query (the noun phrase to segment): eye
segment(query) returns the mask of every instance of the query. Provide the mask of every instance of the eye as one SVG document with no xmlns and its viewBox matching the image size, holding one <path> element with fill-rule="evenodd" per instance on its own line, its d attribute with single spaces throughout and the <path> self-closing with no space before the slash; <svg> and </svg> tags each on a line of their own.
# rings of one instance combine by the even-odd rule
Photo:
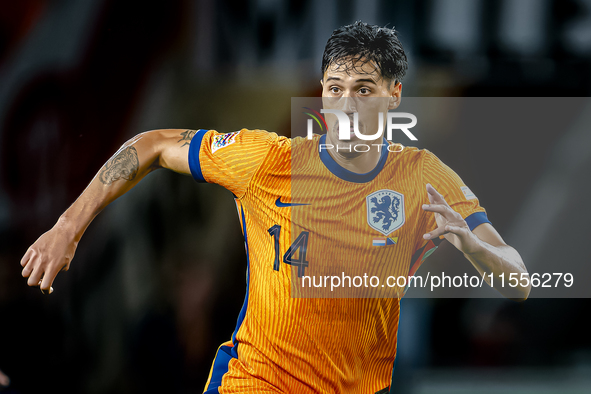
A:
<svg viewBox="0 0 591 394">
<path fill-rule="evenodd" d="M 365 87 L 361 87 L 363 88 L 360 88 L 358 92 L 363 95 L 365 95 L 371 93 L 370 89 Z"/>
<path fill-rule="evenodd" d="M 340 88 L 339 88 L 335 86 L 334 86 L 329 89 L 331 93 L 336 94 L 338 94 L 340 92 Z"/>
</svg>

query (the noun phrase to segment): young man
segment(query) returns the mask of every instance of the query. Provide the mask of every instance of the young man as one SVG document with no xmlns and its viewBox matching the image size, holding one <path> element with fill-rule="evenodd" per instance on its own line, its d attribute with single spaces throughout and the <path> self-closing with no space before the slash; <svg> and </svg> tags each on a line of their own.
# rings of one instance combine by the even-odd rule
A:
<svg viewBox="0 0 591 394">
<path fill-rule="evenodd" d="M 294 283 L 303 284 L 303 276 L 334 272 L 343 260 L 353 270 L 376 270 L 404 275 L 414 272 L 427 252 L 444 236 L 461 251 L 480 273 L 528 273 L 518 253 L 504 242 L 491 225 L 478 201 L 456 174 L 429 152 L 413 148 L 393 149 L 379 137 L 367 142 L 371 149 L 360 152 L 350 148 L 358 141 L 352 127 L 346 140 L 339 137 L 336 116 L 327 116 L 328 133 L 310 140 L 299 138 L 293 140 L 260 130 L 242 130 L 222 135 L 213 130 L 156 130 L 140 134 L 123 145 L 93 179 L 89 186 L 52 228 L 31 246 L 21 261 L 28 284 L 49 292 L 58 271 L 68 269 L 79 241 L 90 222 L 108 204 L 132 188 L 148 173 L 160 167 L 191 175 L 198 181 L 218 183 L 234 193 L 245 239 L 247 258 L 247 293 L 232 339 L 219 347 L 205 389 L 207 393 L 295 392 L 300 393 L 363 393 L 388 392 L 395 357 L 400 299 L 355 294 L 353 298 L 293 298 Z M 406 69 L 406 57 L 394 30 L 358 23 L 335 30 L 326 45 L 322 67 L 323 103 L 338 108 L 353 119 L 358 111 L 358 132 L 369 138 L 378 126 L 373 113 L 396 108 L 401 100 L 401 81 Z M 376 235 L 391 240 L 382 248 L 371 248 Z M 526 299 L 530 287 L 521 287 L 510 297 Z M 296 192 L 307 200 L 298 202 L 293 196 Z M 321 145 L 335 149 L 318 149 Z"/>
</svg>

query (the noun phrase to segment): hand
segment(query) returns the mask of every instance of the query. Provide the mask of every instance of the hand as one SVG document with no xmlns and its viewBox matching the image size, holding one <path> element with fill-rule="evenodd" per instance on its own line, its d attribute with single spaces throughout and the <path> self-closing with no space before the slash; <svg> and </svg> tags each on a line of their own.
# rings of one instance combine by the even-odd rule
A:
<svg viewBox="0 0 591 394">
<path fill-rule="evenodd" d="M 0 370 L 0 387 L 5 387 L 9 386 L 10 382 L 10 380 L 8 376 L 6 375 Z"/>
<path fill-rule="evenodd" d="M 74 256 L 77 244 L 66 225 L 59 221 L 52 229 L 42 235 L 27 251 L 21 260 L 21 264 L 24 268 L 22 272 L 22 276 L 28 279 L 27 284 L 30 286 L 39 286 L 44 294 L 50 293 L 53 290 L 51 286 L 55 278 L 60 271 L 67 271 Z"/>
<path fill-rule="evenodd" d="M 432 239 L 444 235 L 447 240 L 453 244 L 461 251 L 468 254 L 478 249 L 478 241 L 476 237 L 472 232 L 465 221 L 460 214 L 452 209 L 441 194 L 435 190 L 431 184 L 427 184 L 426 188 L 430 204 L 423 204 L 422 209 L 426 211 L 434 212 L 437 225 L 436 229 L 428 233 L 424 234 L 423 239 Z"/>
</svg>

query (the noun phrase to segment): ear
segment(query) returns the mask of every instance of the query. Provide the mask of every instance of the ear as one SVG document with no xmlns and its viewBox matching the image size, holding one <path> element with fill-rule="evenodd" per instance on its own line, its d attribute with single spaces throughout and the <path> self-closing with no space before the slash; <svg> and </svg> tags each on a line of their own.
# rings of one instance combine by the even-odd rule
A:
<svg viewBox="0 0 591 394">
<path fill-rule="evenodd" d="M 402 86 L 401 82 L 397 82 L 393 87 L 390 93 L 391 93 L 391 97 L 390 97 L 388 109 L 394 109 L 398 107 L 400 105 L 401 101 L 401 94 Z"/>
</svg>

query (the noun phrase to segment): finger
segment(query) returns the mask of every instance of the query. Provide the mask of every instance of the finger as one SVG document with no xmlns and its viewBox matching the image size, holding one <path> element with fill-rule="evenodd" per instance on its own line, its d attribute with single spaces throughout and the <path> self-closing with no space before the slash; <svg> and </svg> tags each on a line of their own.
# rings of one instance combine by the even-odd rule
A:
<svg viewBox="0 0 591 394">
<path fill-rule="evenodd" d="M 442 195 L 429 183 L 425 186 L 428 194 L 429 200 L 432 203 L 442 203 L 446 205 L 447 205 L 447 203 Z"/>
<path fill-rule="evenodd" d="M 37 266 L 33 269 L 33 272 L 31 273 L 27 282 L 28 286 L 39 286 L 39 282 L 42 278 L 44 271 L 43 267 Z"/>
<path fill-rule="evenodd" d="M 437 193 L 433 186 L 431 184 L 427 184 L 426 188 L 427 192 L 428 199 L 431 204 L 436 203 L 437 203 L 436 199 L 437 197 Z"/>
<path fill-rule="evenodd" d="M 27 263 L 25 267 L 23 268 L 22 272 L 22 276 L 25 277 L 25 278 L 30 276 L 34 269 L 36 265 L 35 257 L 33 256 Z"/>
<path fill-rule="evenodd" d="M 433 239 L 446 234 L 449 232 L 447 231 L 446 231 L 444 227 L 439 227 L 434 230 L 430 232 L 423 235 L 423 238 L 426 239 Z"/>
<path fill-rule="evenodd" d="M 456 214 L 456 212 L 452 210 L 449 206 L 440 204 L 423 204 L 422 209 L 426 211 L 433 212 L 441 214 L 444 218 L 450 221 L 452 220 L 456 220 L 457 218 L 455 214 Z"/>
<path fill-rule="evenodd" d="M 429 193 L 428 192 L 428 197 L 429 203 L 433 204 L 434 202 L 435 204 L 435 200 L 433 196 Z"/>
<path fill-rule="evenodd" d="M 25 267 L 32 256 L 33 254 L 33 250 L 29 248 L 22 258 L 20 262 L 21 266 L 24 267 Z"/>
<path fill-rule="evenodd" d="M 41 285 L 40 284 L 41 291 L 49 292 L 50 294 L 53 290 L 52 289 L 52 284 L 60 270 L 59 267 L 54 267 L 56 268 L 46 270 L 46 271 L 43 277 Z"/>
</svg>

